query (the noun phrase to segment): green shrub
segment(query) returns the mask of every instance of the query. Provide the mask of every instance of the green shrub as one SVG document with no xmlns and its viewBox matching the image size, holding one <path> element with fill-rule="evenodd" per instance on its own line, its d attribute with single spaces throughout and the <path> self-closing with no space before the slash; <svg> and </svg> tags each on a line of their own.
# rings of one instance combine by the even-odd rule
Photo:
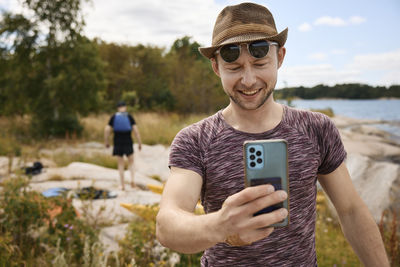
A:
<svg viewBox="0 0 400 267">
<path fill-rule="evenodd" d="M 322 113 L 330 117 L 333 117 L 334 115 L 333 109 L 331 108 L 326 108 L 324 109 L 312 109 L 312 111 Z"/>
<path fill-rule="evenodd" d="M 121 249 L 119 256 L 121 264 L 127 264 L 132 261 L 132 257 L 138 266 L 171 266 L 172 262 L 176 262 L 176 266 L 199 266 L 202 253 L 199 253 L 191 255 L 182 254 L 174 252 L 162 246 L 156 239 L 155 233 L 156 225 L 155 219 L 158 211 L 158 204 L 155 204 L 142 211 L 139 218 L 130 223 L 128 227 L 126 236 L 119 242 Z"/>
<path fill-rule="evenodd" d="M 45 198 L 39 193 L 27 190 L 28 179 L 18 178 L 7 179 L 3 183 L 3 192 L 0 199 L 0 233 L 1 239 L 7 241 L 6 243 L 0 242 L 0 265 L 6 262 L 8 266 L 19 266 L 23 265 L 34 266 L 40 263 L 46 262 L 50 265 L 55 256 L 55 252 L 57 248 L 62 251 L 67 262 L 76 266 L 80 266 L 84 255 L 85 239 L 89 240 L 90 245 L 97 241 L 97 232 L 85 222 L 79 219 L 69 199 L 59 197 L 53 198 Z"/>
<path fill-rule="evenodd" d="M 398 220 L 398 216 L 396 211 L 392 210 L 385 210 L 382 214 L 380 224 L 379 222 L 379 227 L 385 246 L 391 265 L 392 266 L 400 266 L 400 224 Z"/>
</svg>

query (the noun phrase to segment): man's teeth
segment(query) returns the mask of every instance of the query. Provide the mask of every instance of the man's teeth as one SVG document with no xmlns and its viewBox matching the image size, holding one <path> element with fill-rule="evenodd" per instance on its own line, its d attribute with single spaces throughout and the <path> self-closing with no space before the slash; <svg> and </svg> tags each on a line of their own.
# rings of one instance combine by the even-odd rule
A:
<svg viewBox="0 0 400 267">
<path fill-rule="evenodd" d="M 248 95 L 252 95 L 256 93 L 257 93 L 258 90 L 255 90 L 251 91 L 242 91 L 243 94 Z"/>
</svg>

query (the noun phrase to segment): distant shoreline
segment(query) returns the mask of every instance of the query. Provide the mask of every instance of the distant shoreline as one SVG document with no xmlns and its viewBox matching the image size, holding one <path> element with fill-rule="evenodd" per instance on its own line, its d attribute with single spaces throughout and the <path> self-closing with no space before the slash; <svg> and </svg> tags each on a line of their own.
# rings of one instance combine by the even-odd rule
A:
<svg viewBox="0 0 400 267">
<path fill-rule="evenodd" d="M 400 98 L 392 97 L 371 98 L 362 98 L 358 99 L 350 98 L 331 98 L 327 97 L 319 98 L 311 98 L 313 99 L 307 98 L 294 97 L 289 99 L 291 100 L 289 101 L 300 100 L 308 101 L 329 100 L 346 100 L 357 101 L 361 101 L 380 100 L 400 100 Z M 285 99 L 278 99 L 278 101 L 288 101 Z"/>
</svg>

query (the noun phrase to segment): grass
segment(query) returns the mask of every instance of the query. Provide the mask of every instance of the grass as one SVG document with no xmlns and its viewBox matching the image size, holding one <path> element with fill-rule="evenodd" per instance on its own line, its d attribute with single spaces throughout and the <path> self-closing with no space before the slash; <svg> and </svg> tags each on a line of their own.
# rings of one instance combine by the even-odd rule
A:
<svg viewBox="0 0 400 267">
<path fill-rule="evenodd" d="M 320 266 L 363 266 L 342 233 L 339 222 L 333 218 L 330 212 L 323 192 L 318 192 L 316 232 L 316 245 L 318 264 Z M 400 267 L 400 238 L 399 223 L 397 219 L 396 212 L 387 210 L 383 212 L 380 223 L 378 224 L 388 257 L 392 267 Z"/>
<path fill-rule="evenodd" d="M 206 117 L 206 115 L 179 115 L 175 113 L 165 113 L 161 114 L 155 113 L 140 113 L 135 117 L 139 128 L 143 143 L 150 145 L 159 144 L 170 145 L 173 139 L 178 132 L 183 128 Z"/>
<path fill-rule="evenodd" d="M 331 108 L 327 108 L 325 109 L 311 109 L 312 111 L 322 113 L 330 117 L 333 117 L 334 115 L 333 109 Z"/>
<path fill-rule="evenodd" d="M 149 177 L 157 181 L 162 182 L 163 182 L 160 176 L 158 175 L 152 175 Z"/>
<path fill-rule="evenodd" d="M 75 153 L 71 153 L 62 152 L 58 153 L 57 153 L 52 156 L 52 160 L 60 167 L 66 166 L 73 162 L 82 162 L 89 163 L 109 168 L 112 168 L 117 169 L 117 160 L 116 158 L 111 156 L 112 155 L 107 155 L 99 153 L 95 153 L 91 155 L 87 155 Z"/>
<path fill-rule="evenodd" d="M 142 143 L 149 145 L 161 144 L 164 145 L 169 145 L 177 133 L 183 128 L 206 117 L 208 115 L 199 114 L 201 115 L 180 115 L 176 113 L 167 113 L 145 112 L 132 113 L 133 117 L 134 117 L 142 139 Z M 102 142 L 104 141 L 104 128 L 107 124 L 111 114 L 103 114 L 99 115 L 92 115 L 82 119 L 82 123 L 84 127 L 82 138 L 86 140 Z"/>
<path fill-rule="evenodd" d="M 381 220 L 379 224 L 379 228 L 384 241 L 385 247 L 389 257 L 390 263 L 391 261 L 392 266 L 400 267 L 400 240 L 399 236 L 400 232 L 400 224 L 398 220 L 398 215 L 396 212 L 385 210 L 381 216 Z"/>
<path fill-rule="evenodd" d="M 318 264 L 320 266 L 362 266 L 356 255 L 342 233 L 339 222 L 333 218 L 328 208 L 324 193 L 320 191 L 318 194 L 317 210 L 316 233 L 316 248 Z"/>
</svg>

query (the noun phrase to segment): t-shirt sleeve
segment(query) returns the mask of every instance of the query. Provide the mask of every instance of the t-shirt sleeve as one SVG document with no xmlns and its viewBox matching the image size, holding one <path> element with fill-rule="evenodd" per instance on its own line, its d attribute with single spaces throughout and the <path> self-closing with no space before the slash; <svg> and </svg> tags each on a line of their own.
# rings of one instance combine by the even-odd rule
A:
<svg viewBox="0 0 400 267">
<path fill-rule="evenodd" d="M 110 119 L 108 123 L 109 126 L 113 127 L 115 115 L 115 113 Z"/>
<path fill-rule="evenodd" d="M 130 121 L 131 125 L 135 125 L 136 124 L 135 120 L 133 116 L 129 114 L 128 116 Z"/>
<path fill-rule="evenodd" d="M 183 129 L 177 134 L 172 143 L 170 148 L 169 163 L 169 167 L 177 167 L 193 171 L 204 177 L 204 168 L 202 152 L 199 144 L 198 133 L 193 125 Z"/>
<path fill-rule="evenodd" d="M 345 150 L 338 130 L 331 119 L 324 115 L 322 118 L 322 122 L 319 129 L 318 140 L 319 149 L 320 153 L 320 165 L 318 169 L 318 174 L 328 174 L 334 171 L 345 159 L 347 154 Z"/>
</svg>

